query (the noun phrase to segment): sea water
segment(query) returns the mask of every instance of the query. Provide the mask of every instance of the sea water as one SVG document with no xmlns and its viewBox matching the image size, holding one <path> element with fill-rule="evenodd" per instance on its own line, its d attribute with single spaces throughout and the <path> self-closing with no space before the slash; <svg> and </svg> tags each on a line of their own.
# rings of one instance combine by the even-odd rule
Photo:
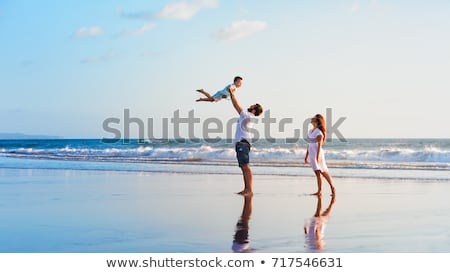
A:
<svg viewBox="0 0 450 273">
<path fill-rule="evenodd" d="M 242 189 L 241 171 L 237 166 L 233 141 L 186 143 L 171 141 L 143 141 L 135 140 L 106 143 L 100 139 L 60 140 L 0 140 L 0 215 L 6 220 L 0 223 L 0 252 L 231 252 L 234 236 L 245 207 L 242 197 L 233 193 Z M 324 146 L 326 159 L 338 190 L 336 204 L 330 212 L 324 231 L 324 252 L 449 252 L 449 217 L 450 208 L 447 201 L 450 184 L 450 139 L 348 139 L 347 142 L 327 141 Z M 252 145 L 251 162 L 256 182 L 251 215 L 248 221 L 250 249 L 255 252 L 316 252 L 309 249 L 303 229 L 319 208 L 332 208 L 327 185 L 320 207 L 318 197 L 308 195 L 316 190 L 315 179 L 309 165 L 303 163 L 307 143 L 286 143 L 279 140 L 274 143 L 269 141 L 258 141 Z M 239 174 L 218 176 L 214 174 Z M 308 179 L 296 179 L 306 175 Z"/>
<path fill-rule="evenodd" d="M 136 139 L 127 140 L 105 141 L 101 139 L 46 139 L 44 140 L 0 140 L 0 168 L 66 169 L 152 172 L 183 173 L 226 174 L 240 173 L 235 156 L 234 144 L 231 140 L 209 141 L 205 140 L 194 142 L 171 140 L 151 140 L 144 141 Z M 333 176 L 338 177 L 384 178 L 434 180 L 450 180 L 450 139 L 347 139 L 346 141 L 332 140 L 325 143 L 323 147 L 327 163 Z M 250 156 L 255 175 L 264 175 L 311 176 L 310 166 L 304 163 L 306 143 L 302 140 L 290 144 L 285 140 L 259 140 L 252 145 Z"/>
</svg>

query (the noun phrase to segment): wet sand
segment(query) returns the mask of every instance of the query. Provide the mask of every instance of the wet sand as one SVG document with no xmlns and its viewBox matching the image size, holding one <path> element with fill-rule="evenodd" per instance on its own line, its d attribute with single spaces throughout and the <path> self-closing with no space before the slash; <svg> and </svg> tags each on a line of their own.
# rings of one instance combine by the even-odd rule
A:
<svg viewBox="0 0 450 273">
<path fill-rule="evenodd" d="M 229 253 L 235 251 L 262 253 L 326 252 L 333 253 L 426 253 L 450 252 L 450 203 L 448 197 L 450 186 L 449 182 L 412 180 L 336 178 L 337 197 L 333 201 L 326 182 L 322 198 L 308 195 L 316 190 L 315 177 L 261 176 L 254 174 L 254 196 L 246 199 L 234 193 L 242 190 L 243 183 L 240 175 L 181 174 L 31 169 L 0 169 L 0 214 L 3 219 L 0 223 L 0 253 L 34 253 L 38 252 L 57 253 L 176 253 Z"/>
</svg>

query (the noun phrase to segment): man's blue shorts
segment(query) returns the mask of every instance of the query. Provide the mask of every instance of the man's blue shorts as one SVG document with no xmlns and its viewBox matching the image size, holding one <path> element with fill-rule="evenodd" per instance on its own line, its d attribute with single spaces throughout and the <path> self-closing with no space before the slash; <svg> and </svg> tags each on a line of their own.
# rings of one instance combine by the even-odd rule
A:
<svg viewBox="0 0 450 273">
<path fill-rule="evenodd" d="M 251 146 L 249 142 L 245 140 L 240 140 L 242 141 L 236 142 L 235 150 L 236 148 L 236 156 L 238 161 L 239 167 L 242 167 L 248 164 L 249 164 L 249 154 L 251 147 Z"/>
</svg>

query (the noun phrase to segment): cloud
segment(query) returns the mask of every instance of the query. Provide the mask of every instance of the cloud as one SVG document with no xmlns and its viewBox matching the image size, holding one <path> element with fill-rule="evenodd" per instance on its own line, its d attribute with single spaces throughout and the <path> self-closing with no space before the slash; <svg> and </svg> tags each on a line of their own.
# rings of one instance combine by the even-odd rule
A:
<svg viewBox="0 0 450 273">
<path fill-rule="evenodd" d="M 124 9 L 118 8 L 117 11 L 118 15 L 122 18 L 129 19 L 134 19 L 149 20 L 153 18 L 153 14 L 149 12 L 145 11 L 139 12 L 126 12 L 122 10 Z"/>
<path fill-rule="evenodd" d="M 351 10 L 351 12 L 358 12 L 360 8 L 360 5 L 359 0 L 355 0 L 352 5 Z"/>
<path fill-rule="evenodd" d="M 138 28 L 124 31 L 119 35 L 123 37 L 136 36 L 142 35 L 145 33 L 154 29 L 155 25 L 156 24 L 148 23 Z"/>
<path fill-rule="evenodd" d="M 392 10 L 392 5 L 388 2 L 382 2 L 378 0 L 354 0 L 351 7 L 350 8 L 350 12 L 354 13 L 363 12 L 363 11 L 368 12 L 368 11 L 373 12 L 387 12 Z"/>
<path fill-rule="evenodd" d="M 218 4 L 218 0 L 198 0 L 193 2 L 189 2 L 183 1 L 169 4 L 164 7 L 157 15 L 160 19 L 183 20 L 189 20 L 198 13 L 201 9 L 208 8 L 215 8 Z"/>
<path fill-rule="evenodd" d="M 101 35 L 103 32 L 102 28 L 98 26 L 95 26 L 91 27 L 83 27 L 78 30 L 74 33 L 74 35 L 76 38 L 87 37 L 92 37 Z"/>
<path fill-rule="evenodd" d="M 260 21 L 249 21 L 244 20 L 240 21 L 235 21 L 229 26 L 225 28 L 218 32 L 216 36 L 220 40 L 228 40 L 228 41 L 241 39 L 245 37 L 249 36 L 257 32 L 265 30 L 267 26 L 266 22 Z"/>
<path fill-rule="evenodd" d="M 86 58 L 81 61 L 82 64 L 102 63 L 106 62 L 116 56 L 116 55 L 113 51 L 109 51 L 106 55 L 104 55 L 96 57 L 92 57 Z"/>
</svg>

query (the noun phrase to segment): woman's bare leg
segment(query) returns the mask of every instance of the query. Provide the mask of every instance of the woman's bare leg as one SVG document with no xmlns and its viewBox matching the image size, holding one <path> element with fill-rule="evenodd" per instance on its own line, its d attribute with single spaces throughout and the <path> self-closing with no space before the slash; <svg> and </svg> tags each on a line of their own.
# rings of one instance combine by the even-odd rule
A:
<svg viewBox="0 0 450 273">
<path fill-rule="evenodd" d="M 316 170 L 314 171 L 316 176 L 317 180 L 318 191 L 317 192 L 312 194 L 312 195 L 316 195 L 318 196 L 322 194 L 322 183 L 321 172 L 320 170 Z"/>
<path fill-rule="evenodd" d="M 322 172 L 322 174 L 325 178 L 330 186 L 332 194 L 333 195 L 337 194 L 336 193 L 336 191 L 332 181 L 331 175 L 327 172 Z"/>
</svg>

